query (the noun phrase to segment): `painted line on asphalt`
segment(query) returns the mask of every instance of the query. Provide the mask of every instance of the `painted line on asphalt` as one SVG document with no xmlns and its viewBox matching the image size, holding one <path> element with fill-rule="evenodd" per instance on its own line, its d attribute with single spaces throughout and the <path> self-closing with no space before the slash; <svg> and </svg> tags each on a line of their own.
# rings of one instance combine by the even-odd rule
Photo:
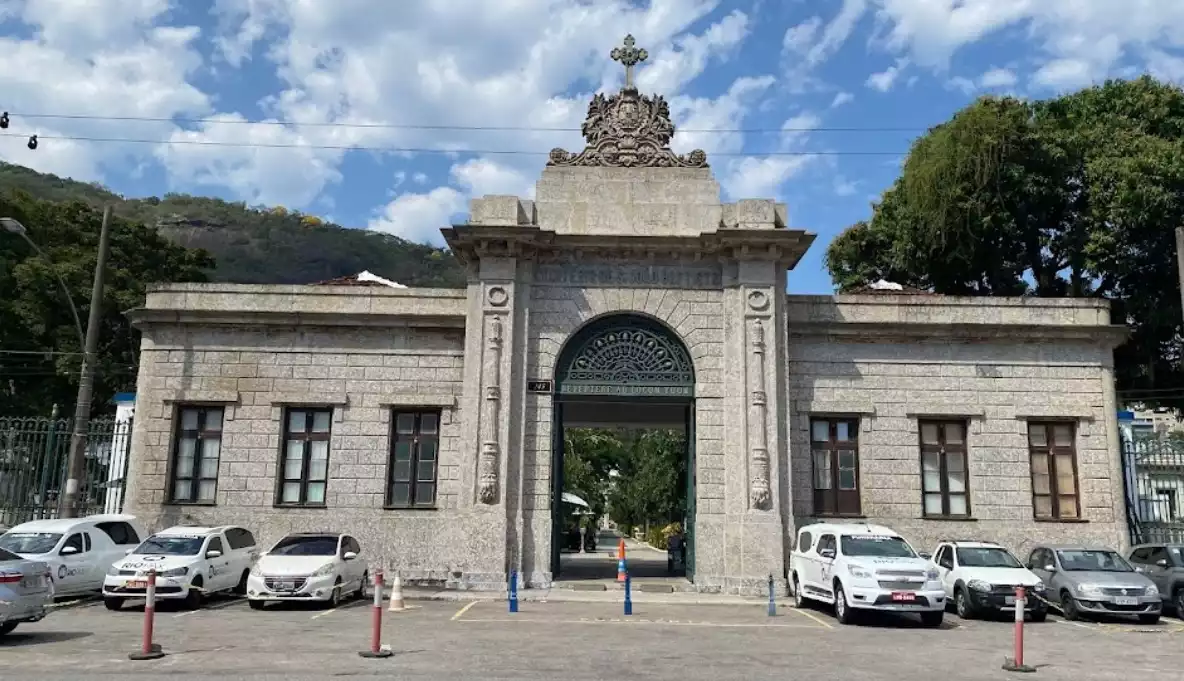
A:
<svg viewBox="0 0 1184 681">
<path fill-rule="evenodd" d="M 621 618 L 599 619 L 586 618 L 577 620 L 560 620 L 525 618 L 476 618 L 472 619 L 458 619 L 454 621 L 469 623 L 512 623 L 557 624 L 582 624 L 597 625 L 604 624 L 649 625 L 683 627 L 745 628 L 818 629 L 814 626 L 802 624 L 763 623 L 727 623 L 663 620 L 651 620 L 643 618 L 635 618 L 629 619 Z"/>
<path fill-rule="evenodd" d="M 52 603 L 46 607 L 54 610 L 61 610 L 90 607 L 93 607 L 102 603 L 101 599 L 93 597 L 84 597 L 76 599 Z"/>
<path fill-rule="evenodd" d="M 1101 630 L 1100 627 L 1089 626 L 1089 625 L 1078 622 L 1060 619 L 1054 620 L 1054 622 L 1075 626 L 1084 629 L 1092 631 L 1097 631 Z"/>
<path fill-rule="evenodd" d="M 318 613 L 310 617 L 310 620 L 315 620 L 343 610 L 356 609 L 360 607 L 373 607 L 373 602 L 362 600 L 352 602 L 343 604 Z"/>
<path fill-rule="evenodd" d="M 198 613 L 225 609 L 245 603 L 247 599 L 238 599 L 206 604 L 196 609 L 194 609 L 172 615 L 174 618 L 178 618 L 190 616 Z"/>
<path fill-rule="evenodd" d="M 480 601 L 472 601 L 464 606 L 454 614 L 451 618 L 452 621 L 457 621 L 462 617 L 472 608 Z"/>
<path fill-rule="evenodd" d="M 824 628 L 832 630 L 835 628 L 828 622 L 827 622 L 820 617 L 809 611 L 804 609 L 789 607 L 787 609 L 806 617 Z"/>
</svg>

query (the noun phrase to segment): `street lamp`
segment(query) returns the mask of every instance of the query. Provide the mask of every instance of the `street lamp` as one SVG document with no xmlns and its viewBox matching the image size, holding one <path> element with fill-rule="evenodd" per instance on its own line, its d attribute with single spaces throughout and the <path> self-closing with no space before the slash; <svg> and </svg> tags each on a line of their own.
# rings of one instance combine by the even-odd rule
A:
<svg viewBox="0 0 1184 681">
<path fill-rule="evenodd" d="M 52 264 L 49 258 L 28 235 L 25 226 L 15 219 L 8 217 L 0 217 L 0 226 L 7 232 L 18 235 L 41 257 Z M 71 295 L 67 286 L 56 269 L 51 267 L 69 306 L 74 319 L 80 349 L 85 347 L 85 338 L 79 315 Z"/>
</svg>

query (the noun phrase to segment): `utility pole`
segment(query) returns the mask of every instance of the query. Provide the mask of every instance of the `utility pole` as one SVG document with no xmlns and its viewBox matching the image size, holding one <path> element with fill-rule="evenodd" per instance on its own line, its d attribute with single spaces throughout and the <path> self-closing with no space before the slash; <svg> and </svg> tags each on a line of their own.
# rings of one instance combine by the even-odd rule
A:
<svg viewBox="0 0 1184 681">
<path fill-rule="evenodd" d="M 93 386 L 95 357 L 97 351 L 101 322 L 101 305 L 109 246 L 111 207 L 107 206 L 104 210 L 85 338 L 85 345 L 80 374 L 69 454 L 67 479 L 60 516 L 67 518 L 77 517 L 80 510 L 80 488 L 85 472 L 85 457 L 87 446 Z"/>
<path fill-rule="evenodd" d="M 1177 227 L 1175 230 L 1176 254 L 1179 282 L 1181 286 L 1181 295 L 1182 305 L 1184 305 L 1184 227 Z"/>
</svg>

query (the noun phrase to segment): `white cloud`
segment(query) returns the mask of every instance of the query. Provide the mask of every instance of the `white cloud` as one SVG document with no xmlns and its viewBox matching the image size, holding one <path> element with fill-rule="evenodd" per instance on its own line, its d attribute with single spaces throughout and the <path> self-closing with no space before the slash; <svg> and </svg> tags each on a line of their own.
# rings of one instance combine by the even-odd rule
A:
<svg viewBox="0 0 1184 681">
<path fill-rule="evenodd" d="M 783 37 L 782 52 L 787 62 L 785 78 L 790 90 L 803 90 L 808 84 L 817 83 L 811 73 L 842 48 L 867 10 L 869 0 L 844 0 L 836 13 L 824 26 L 822 17 L 815 16 L 788 29 Z"/>
<path fill-rule="evenodd" d="M 151 139 L 168 135 L 176 127 L 167 123 L 29 118 L 21 118 L 20 113 L 163 118 L 204 114 L 210 110 L 210 98 L 186 80 L 202 65 L 200 55 L 193 45 L 199 34 L 197 27 L 168 25 L 168 0 L 120 0 L 117 12 L 109 1 L 29 0 L 5 5 L 2 15 L 23 25 L 31 34 L 27 40 L 10 35 L 0 38 L 0 51 L 6 59 L 0 73 L 0 91 L 4 92 L 5 108 L 14 112 L 8 135 L 0 138 L 0 158 L 36 169 L 88 181 L 101 180 L 105 167 L 119 167 L 131 173 L 153 149 L 147 145 L 79 142 L 52 137 L 82 137 Z M 27 135 L 37 134 L 42 141 L 36 152 L 26 149 Z"/>
<path fill-rule="evenodd" d="M 816 114 L 805 112 L 787 119 L 782 126 L 782 135 L 779 147 L 781 154 L 762 157 L 745 157 L 734 160 L 728 164 L 727 172 L 720 182 L 731 199 L 757 198 L 779 198 L 781 187 L 790 179 L 818 160 L 819 156 L 802 153 L 810 130 L 818 127 L 822 121 Z"/>
<path fill-rule="evenodd" d="M 1154 0 L 875 0 L 886 46 L 906 53 L 921 66 L 945 69 L 953 53 L 986 37 L 1011 31 L 1013 39 L 1040 46 L 1033 83 L 1038 86 L 1058 90 L 1081 87 L 1119 72 L 1130 60 L 1151 64 L 1162 50 L 1184 48 L 1184 3 Z"/>
<path fill-rule="evenodd" d="M 898 62 L 884 71 L 872 74 L 866 79 L 865 86 L 883 93 L 891 90 L 902 71 L 907 65 L 907 60 L 898 60 Z"/>
<path fill-rule="evenodd" d="M 851 181 L 840 175 L 836 175 L 833 183 L 834 194 L 839 197 L 848 197 L 856 194 L 861 183 L 855 181 Z"/>
<path fill-rule="evenodd" d="M 830 108 L 836 108 L 854 100 L 854 95 L 848 92 L 844 91 L 836 94 L 830 105 Z"/>
<path fill-rule="evenodd" d="M 979 82 L 981 87 L 989 89 L 994 88 L 1009 88 L 1013 86 L 1017 83 L 1018 79 L 1015 73 L 1009 69 L 1003 68 L 993 68 L 981 75 Z"/>
<path fill-rule="evenodd" d="M 804 21 L 787 29 L 783 39 L 783 51 L 799 55 L 806 55 L 814 43 L 815 38 L 822 23 L 822 18 L 816 15 Z"/>
</svg>

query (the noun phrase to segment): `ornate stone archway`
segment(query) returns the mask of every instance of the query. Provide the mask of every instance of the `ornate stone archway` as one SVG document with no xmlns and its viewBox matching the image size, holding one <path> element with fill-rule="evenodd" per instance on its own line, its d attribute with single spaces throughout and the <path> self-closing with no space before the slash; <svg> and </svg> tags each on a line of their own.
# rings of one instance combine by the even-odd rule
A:
<svg viewBox="0 0 1184 681">
<path fill-rule="evenodd" d="M 627 406 L 622 426 L 645 423 L 643 413 L 657 405 L 674 412 L 685 429 L 686 442 L 685 465 L 681 483 L 686 492 L 686 514 L 682 521 L 685 527 L 687 546 L 686 578 L 694 580 L 695 456 L 695 369 L 689 350 L 673 329 L 649 316 L 621 311 L 595 319 L 575 331 L 563 347 L 555 366 L 555 394 L 553 411 L 552 506 L 552 574 L 560 574 L 560 518 L 563 489 L 565 410 L 578 408 L 602 410 Z"/>
<path fill-rule="evenodd" d="M 694 366 L 687 348 L 672 330 L 649 317 L 629 313 L 609 315 L 593 321 L 577 331 L 565 346 L 556 365 L 556 393 L 558 398 L 579 396 L 622 397 L 660 397 L 690 399 L 694 397 Z"/>
</svg>

